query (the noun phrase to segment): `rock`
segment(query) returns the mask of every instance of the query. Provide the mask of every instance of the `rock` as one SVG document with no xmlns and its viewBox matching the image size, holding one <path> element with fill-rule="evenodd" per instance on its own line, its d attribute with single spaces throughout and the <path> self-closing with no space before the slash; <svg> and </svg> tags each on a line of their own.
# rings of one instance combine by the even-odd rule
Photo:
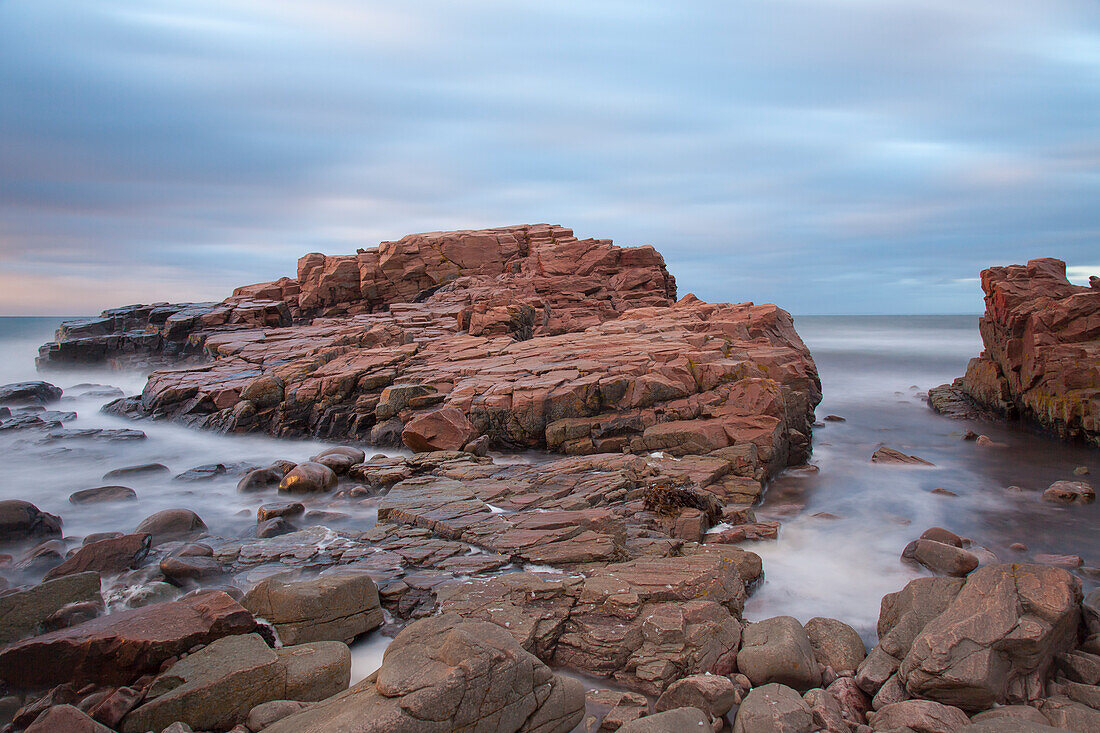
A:
<svg viewBox="0 0 1100 733">
<path fill-rule="evenodd" d="M 1065 729 L 1052 727 L 1048 725 L 1036 723 L 1029 720 L 1011 719 L 990 719 L 972 723 L 966 730 L 966 733 L 1067 733 Z"/>
<path fill-rule="evenodd" d="M 227 473 L 227 467 L 223 464 L 206 464 L 189 469 L 173 477 L 173 480 L 180 481 L 205 481 L 214 479 Z"/>
<path fill-rule="evenodd" d="M 241 478 L 237 485 L 237 491 L 243 493 L 258 491 L 279 486 L 285 476 L 293 467 L 292 464 L 285 472 L 282 466 L 271 466 L 250 471 Z"/>
<path fill-rule="evenodd" d="M 278 486 L 279 492 L 296 493 L 310 493 L 328 491 L 335 487 L 337 483 L 336 474 L 328 466 L 312 462 L 306 462 L 297 465 L 284 476 Z"/>
<path fill-rule="evenodd" d="M 690 707 L 698 709 L 715 718 L 722 718 L 737 702 L 737 687 L 726 677 L 710 674 L 688 676 L 675 682 L 667 688 L 656 701 L 655 709 L 658 713 L 679 708 Z"/>
<path fill-rule="evenodd" d="M 1100 291 L 1070 284 L 1065 275 L 1065 262 L 1045 257 L 1024 264 L 989 268 L 980 273 L 987 308 L 979 325 L 984 347 L 980 355 L 969 362 L 965 376 L 938 390 L 950 390 L 970 403 L 1012 419 L 1019 418 L 1057 434 L 1060 438 L 1100 445 L 1100 425 L 1097 421 L 1096 396 L 1100 383 L 1100 355 L 1095 320 L 1100 310 Z"/>
<path fill-rule="evenodd" d="M 476 456 L 483 457 L 488 455 L 490 445 L 490 441 L 488 435 L 481 435 L 469 441 L 464 446 L 463 450 Z"/>
<path fill-rule="evenodd" d="M 846 672 L 852 675 L 866 656 L 866 648 L 859 634 L 850 626 L 836 619 L 817 617 L 809 620 L 804 627 L 816 660 L 821 665 L 832 668 L 836 674 L 842 675 Z"/>
<path fill-rule="evenodd" d="M 219 576 L 223 574 L 224 570 L 218 561 L 211 557 L 197 556 L 184 556 L 182 557 L 167 557 L 160 561 L 159 568 L 162 574 L 171 582 L 181 585 Z"/>
<path fill-rule="evenodd" d="M 206 644 L 224 636 L 248 633 L 256 630 L 256 623 L 250 613 L 222 592 L 212 591 L 184 599 L 106 615 L 71 628 L 55 631 L 18 642 L 0 650 L 0 679 L 14 687 L 23 688 L 42 687 L 69 681 L 78 683 L 127 684 L 143 674 L 156 671 L 166 659 L 180 654 L 198 644 Z"/>
<path fill-rule="evenodd" d="M 252 733 L 256 733 L 293 714 L 301 711 L 309 707 L 309 703 L 292 700 L 274 700 L 257 705 L 251 710 L 245 720 L 245 725 Z"/>
<path fill-rule="evenodd" d="M 1100 730 L 1100 711 L 1094 709 L 1063 696 L 1054 696 L 1040 701 L 1037 708 L 1049 721 L 1051 726 L 1077 733 L 1089 733 Z"/>
<path fill-rule="evenodd" d="M 201 518 L 191 510 L 179 508 L 159 511 L 145 518 L 135 529 L 135 534 L 145 533 L 152 536 L 152 544 L 155 546 L 167 541 L 188 539 L 200 535 L 206 531 L 207 527 Z"/>
<path fill-rule="evenodd" d="M 1015 721 L 1024 721 L 1046 726 L 1050 724 L 1045 716 L 1034 707 L 1026 705 L 1010 705 L 995 707 L 971 716 L 971 724 L 989 720 L 1008 719 Z"/>
<path fill-rule="evenodd" d="M 0 595 L 0 646 L 7 644 L 37 632 L 40 625 L 69 604 L 92 602 L 102 605 L 100 594 L 100 579 L 97 573 L 88 572 L 71 575 Z"/>
<path fill-rule="evenodd" d="M 803 695 L 803 699 L 809 707 L 813 718 L 815 729 L 829 733 L 850 733 L 850 726 L 844 717 L 844 713 L 839 703 L 831 694 L 820 688 L 816 688 L 808 691 Z"/>
<path fill-rule="evenodd" d="M 755 687 L 774 682 L 803 690 L 820 685 L 821 679 L 809 637 L 797 619 L 787 616 L 781 616 L 749 624 L 743 632 L 742 645 L 737 658 L 738 669 L 750 679 Z"/>
<path fill-rule="evenodd" d="M 877 463 L 891 464 L 914 465 L 932 466 L 933 464 L 919 457 L 905 454 L 895 449 L 883 446 L 877 449 L 872 456 L 871 461 Z"/>
<path fill-rule="evenodd" d="M 846 418 L 836 415 L 829 414 L 824 417 L 824 421 L 829 422 L 846 422 Z"/>
<path fill-rule="evenodd" d="M 1068 650 L 1075 642 L 1079 620 L 1080 582 L 1064 570 L 1045 566 L 997 564 L 976 570 L 943 612 L 927 623 L 913 642 L 898 670 L 899 678 L 911 696 L 931 699 L 972 711 L 984 710 L 996 703 L 1027 703 L 1041 697 L 1043 682 L 1056 655 Z"/>
<path fill-rule="evenodd" d="M 902 559 L 914 561 L 927 568 L 935 573 L 955 577 L 964 577 L 978 566 L 980 560 L 974 554 L 955 546 L 928 539 L 918 539 L 907 545 L 902 554 Z"/>
<path fill-rule="evenodd" d="M 826 687 L 826 692 L 838 702 L 842 716 L 850 725 L 855 726 L 863 723 L 867 712 L 871 709 L 871 701 L 851 677 L 840 677 Z"/>
<path fill-rule="evenodd" d="M 1056 667 L 1068 680 L 1086 685 L 1100 685 L 1100 656 L 1078 650 L 1074 650 L 1058 655 L 1055 660 Z"/>
<path fill-rule="evenodd" d="M 248 383 L 240 392 L 240 398 L 251 402 L 260 410 L 274 407 L 281 403 L 285 396 L 285 383 L 279 377 L 272 375 L 265 375 L 257 378 Z"/>
<path fill-rule="evenodd" d="M 868 722 L 875 731 L 907 730 L 916 733 L 952 733 L 970 725 L 970 720 L 964 712 L 957 708 L 926 700 L 910 700 L 891 704 L 868 715 Z"/>
<path fill-rule="evenodd" d="M 1085 482 L 1057 481 L 1043 492 L 1043 499 L 1049 502 L 1067 504 L 1087 504 L 1095 501 L 1095 492 L 1092 486 Z"/>
<path fill-rule="evenodd" d="M 116 575 L 138 566 L 147 556 L 151 547 L 151 535 L 143 533 L 136 533 L 116 538 L 102 540 L 84 545 L 60 565 L 53 568 L 45 575 L 44 581 L 70 574 L 93 571 L 107 575 Z"/>
<path fill-rule="evenodd" d="M 77 491 L 71 494 L 69 498 L 70 502 L 77 505 L 84 504 L 117 501 L 133 500 L 137 498 L 137 494 L 133 489 L 123 486 L 104 486 Z"/>
<path fill-rule="evenodd" d="M 964 548 L 967 543 L 958 535 L 948 530 L 938 527 L 932 527 L 921 534 L 920 539 L 930 540 L 958 548 Z"/>
<path fill-rule="evenodd" d="M 25 733 L 113 733 L 110 729 L 99 723 L 72 705 L 59 705 L 50 708 L 36 719 L 32 724 L 25 729 Z"/>
<path fill-rule="evenodd" d="M 407 423 L 402 432 L 402 439 L 406 446 L 417 452 L 440 450 L 460 450 L 468 442 L 479 436 L 478 432 L 463 412 L 453 407 L 442 407 L 426 413 L 419 414 Z"/>
<path fill-rule="evenodd" d="M 708 733 L 712 730 L 709 717 L 702 711 L 694 707 L 680 707 L 640 718 L 626 724 L 618 729 L 621 733 L 687 733 L 691 732 Z"/>
<path fill-rule="evenodd" d="M 282 641 L 288 645 L 312 641 L 335 640 L 350 643 L 358 636 L 382 625 L 384 619 L 375 582 L 368 575 L 344 572 L 308 579 L 296 580 L 283 576 L 272 576 L 262 581 L 250 590 L 242 600 L 242 605 L 256 615 L 265 619 L 274 625 Z"/>
<path fill-rule="evenodd" d="M 348 458 L 352 464 L 363 464 L 366 460 L 366 455 L 364 451 L 360 449 L 347 446 L 337 446 L 325 450 L 309 459 L 315 461 L 330 456 L 342 456 Z"/>
<path fill-rule="evenodd" d="M 20 542 L 35 538 L 60 536 L 62 523 L 59 517 L 39 510 L 36 506 L 28 502 L 19 500 L 0 500 L 0 542 Z"/>
<path fill-rule="evenodd" d="M 144 696 L 144 692 L 130 687 L 119 687 L 102 699 L 88 710 L 89 715 L 97 721 L 111 728 L 116 728 L 125 716 L 140 703 Z"/>
<path fill-rule="evenodd" d="M 285 698 L 291 685 L 290 666 L 298 667 L 293 674 L 295 682 L 309 676 L 308 669 L 331 681 L 314 690 L 324 697 L 346 688 L 350 671 L 350 653 L 342 643 L 342 656 L 334 667 L 320 656 L 295 647 L 287 647 L 277 652 L 269 647 L 257 633 L 222 638 L 175 663 L 151 683 L 142 704 L 123 718 L 121 733 L 143 733 L 148 730 L 160 730 L 177 720 L 199 730 L 223 730 L 244 721 L 252 709 L 262 703 Z M 307 702 L 322 698 L 310 697 L 308 685 L 295 684 L 293 692 Z"/>
<path fill-rule="evenodd" d="M 258 538 L 267 538 L 274 537 L 293 532 L 297 529 L 290 521 L 283 517 L 277 517 L 257 523 L 255 530 L 255 536 Z"/>
<path fill-rule="evenodd" d="M 41 381 L 29 381 L 31 382 L 13 383 L 0 386 L 0 404 L 11 405 L 21 405 L 25 404 L 42 405 L 59 400 L 63 393 L 61 389 L 49 383 Z"/>
<path fill-rule="evenodd" d="M 403 630 L 390 645 L 378 672 L 349 690 L 283 719 L 266 729 L 264 733 L 311 733 L 339 729 L 344 733 L 366 733 L 407 730 L 464 730 L 488 733 L 495 731 L 538 731 L 548 733 L 565 733 L 581 722 L 584 712 L 584 691 L 579 681 L 555 675 L 532 655 L 522 650 L 506 630 L 493 624 L 464 620 L 451 613 L 415 621 Z"/>
<path fill-rule="evenodd" d="M 796 691 L 782 684 L 770 683 L 753 689 L 745 698 L 738 709 L 733 728 L 733 733 L 809 733 L 815 729 L 813 717 L 810 707 Z"/>
<path fill-rule="evenodd" d="M 119 468 L 107 472 L 101 477 L 105 480 L 138 476 L 148 476 L 160 474 L 169 473 L 170 469 L 165 465 L 157 463 L 151 463 Z"/>
<path fill-rule="evenodd" d="M 591 689 L 586 692 L 586 707 L 585 730 L 595 733 L 595 724 L 599 723 L 599 733 L 611 733 L 618 730 L 624 725 L 645 716 L 649 713 L 649 702 L 644 696 L 634 693 L 605 689 Z"/>
<path fill-rule="evenodd" d="M 286 688 L 282 695 L 291 699 L 310 702 L 326 699 L 348 688 L 351 668 L 351 652 L 346 644 L 336 641 L 317 641 L 283 647 L 277 651 L 280 662 L 286 670 Z"/>
<path fill-rule="evenodd" d="M 285 501 L 264 504 L 259 507 L 257 511 L 257 521 L 258 523 L 279 517 L 287 518 L 299 516 L 303 514 L 305 510 L 304 504 L 298 502 Z"/>
<path fill-rule="evenodd" d="M 1077 555 L 1061 555 L 1041 553 L 1034 556 L 1034 561 L 1041 564 L 1073 569 L 1080 568 L 1083 564 L 1083 558 Z"/>
</svg>

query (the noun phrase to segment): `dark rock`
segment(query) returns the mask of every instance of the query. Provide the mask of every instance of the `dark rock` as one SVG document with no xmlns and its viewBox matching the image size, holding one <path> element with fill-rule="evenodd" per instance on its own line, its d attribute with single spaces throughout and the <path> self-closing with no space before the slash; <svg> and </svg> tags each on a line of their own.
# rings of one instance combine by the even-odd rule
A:
<svg viewBox="0 0 1100 733">
<path fill-rule="evenodd" d="M 959 547 L 928 539 L 918 539 L 907 545 L 902 554 L 902 559 L 914 561 L 936 573 L 956 577 L 963 577 L 979 566 L 979 558 L 973 554 Z"/>
<path fill-rule="evenodd" d="M 287 472 L 278 467 L 272 466 L 252 470 L 243 476 L 237 484 L 237 491 L 244 493 L 258 491 L 278 486 Z"/>
<path fill-rule="evenodd" d="M 84 545 L 60 565 L 49 571 L 45 576 L 46 580 L 71 574 L 92 571 L 108 575 L 116 575 L 130 569 L 136 568 L 147 556 L 151 547 L 151 535 L 143 533 L 136 533 L 112 539 L 106 539 Z"/>
<path fill-rule="evenodd" d="M 39 510 L 36 506 L 28 502 L 19 500 L 1 500 L 0 505 L 0 542 L 20 542 L 35 538 L 60 536 L 62 523 L 59 517 Z"/>
<path fill-rule="evenodd" d="M 30 726 L 25 729 L 25 733 L 113 733 L 110 729 L 97 722 L 80 710 L 70 705 L 61 705 L 50 708 L 35 720 Z"/>
<path fill-rule="evenodd" d="M 154 546 L 158 545 L 166 541 L 192 538 L 206 531 L 207 527 L 200 517 L 191 510 L 179 508 L 163 510 L 147 517 L 137 526 L 134 533 L 146 533 L 152 535 L 152 542 Z"/>
<path fill-rule="evenodd" d="M 335 487 L 337 482 L 336 474 L 328 467 L 318 463 L 306 462 L 296 466 L 284 476 L 278 486 L 279 492 L 294 493 L 310 493 L 328 491 Z"/>
<path fill-rule="evenodd" d="M 104 480 L 137 476 L 145 476 L 161 474 L 170 472 L 169 468 L 163 464 L 155 463 L 123 467 L 109 471 L 102 476 Z"/>
<path fill-rule="evenodd" d="M 227 474 L 227 467 L 223 464 L 219 463 L 217 464 L 207 464 L 195 467 L 174 476 L 174 480 L 181 481 L 200 481 L 211 480 Z"/>
<path fill-rule="evenodd" d="M 70 494 L 69 501 L 74 504 L 83 504 L 116 501 L 132 500 L 137 498 L 137 494 L 133 489 L 123 486 L 116 486 L 112 485 L 80 490 Z"/>
<path fill-rule="evenodd" d="M 258 616 L 273 624 L 283 642 L 289 644 L 326 640 L 334 640 L 349 643 L 358 636 L 382 625 L 384 620 L 377 589 L 373 580 L 367 574 L 338 573 L 307 579 L 295 579 L 282 576 L 269 577 L 252 588 L 242 600 L 242 605 Z"/>
<path fill-rule="evenodd" d="M 0 404 L 14 405 L 25 404 L 41 405 L 56 401 L 61 398 L 63 391 L 59 388 L 49 383 L 41 381 L 29 381 L 31 382 L 13 383 L 0 386 Z"/>
</svg>

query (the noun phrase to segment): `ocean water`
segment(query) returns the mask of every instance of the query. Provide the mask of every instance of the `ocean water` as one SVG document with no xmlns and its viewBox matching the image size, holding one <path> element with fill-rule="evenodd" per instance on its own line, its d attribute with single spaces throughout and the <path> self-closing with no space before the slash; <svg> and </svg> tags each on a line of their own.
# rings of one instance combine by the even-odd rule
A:
<svg viewBox="0 0 1100 733">
<path fill-rule="evenodd" d="M 1025 560 L 1037 553 L 1078 554 L 1091 566 L 1100 565 L 1100 505 L 1068 508 L 1040 501 L 1040 493 L 1055 480 L 1073 478 L 1078 465 L 1100 475 L 1100 451 L 1066 445 L 1017 427 L 950 420 L 934 414 L 924 402 L 923 391 L 962 375 L 968 359 L 981 351 L 976 316 L 885 317 L 798 317 L 795 326 L 813 353 L 822 378 L 824 397 L 816 415 L 842 415 L 846 422 L 828 422 L 815 429 L 812 462 L 818 472 L 788 471 L 770 484 L 757 517 L 782 521 L 779 540 L 746 544 L 764 558 L 765 578 L 749 601 L 745 615 L 752 620 L 786 613 L 805 621 L 814 616 L 836 617 L 853 624 L 871 643 L 881 597 L 923 573 L 899 561 L 902 548 L 929 527 L 941 526 L 964 535 L 1002 560 Z M 109 397 L 89 395 L 81 384 L 113 385 L 130 395 L 141 391 L 143 373 L 94 370 L 35 373 L 36 347 L 50 339 L 60 319 L 0 318 L 0 384 L 43 378 L 67 390 L 61 402 L 50 409 L 75 411 L 79 416 L 65 427 L 129 427 L 144 430 L 147 440 L 120 442 L 89 440 L 51 441 L 24 431 L 0 432 L 4 470 L 0 498 L 23 498 L 63 518 L 66 536 L 80 537 L 92 532 L 133 529 L 148 514 L 173 506 L 195 509 L 216 535 L 237 535 L 254 524 L 256 508 L 272 495 L 240 495 L 235 490 L 237 475 L 192 483 L 173 480 L 173 476 L 195 466 L 213 463 L 264 465 L 277 458 L 301 461 L 326 446 L 322 442 L 278 440 L 266 437 L 216 435 L 167 423 L 133 422 L 98 412 Z M 122 482 L 138 491 L 137 501 L 76 507 L 67 500 L 72 491 L 112 483 L 101 478 L 110 469 L 151 462 L 165 463 L 172 471 L 162 476 L 129 479 Z M 332 527 L 366 528 L 375 522 L 372 506 L 320 497 L 307 500 L 308 508 L 343 512 L 350 516 Z M 374 634 L 355 644 L 355 679 L 376 669 L 388 639 Z M 870 455 L 882 444 L 931 460 L 935 467 L 915 468 L 871 464 Z M 989 436 L 998 447 L 983 447 L 961 439 L 967 428 Z M 1026 553 L 1008 549 L 1016 541 L 1028 545 Z M 956 497 L 932 493 L 934 488 L 948 489 Z"/>
</svg>

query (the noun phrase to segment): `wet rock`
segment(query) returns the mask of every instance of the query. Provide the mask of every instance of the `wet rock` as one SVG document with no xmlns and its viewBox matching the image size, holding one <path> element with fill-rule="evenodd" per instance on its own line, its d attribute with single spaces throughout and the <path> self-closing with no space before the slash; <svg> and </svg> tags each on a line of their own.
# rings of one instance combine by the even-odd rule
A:
<svg viewBox="0 0 1100 733">
<path fill-rule="evenodd" d="M 143 674 L 156 671 L 166 659 L 181 654 L 197 644 L 206 644 L 227 635 L 250 633 L 257 629 L 251 614 L 222 592 L 206 592 L 189 598 L 137 609 L 112 613 L 76 626 L 24 640 L 0 650 L 0 679 L 14 687 L 31 688 L 71 681 L 78 683 L 128 684 Z"/>
<path fill-rule="evenodd" d="M 655 703 L 655 711 L 661 712 L 684 707 L 693 707 L 705 712 L 711 717 L 723 717 L 737 702 L 737 687 L 727 677 L 710 674 L 688 676 L 675 682 L 664 691 Z"/>
<path fill-rule="evenodd" d="M 62 523 L 59 517 L 39 510 L 34 504 L 20 500 L 0 500 L 0 542 L 20 542 L 35 538 L 60 536 Z"/>
<path fill-rule="evenodd" d="M 957 708 L 926 700 L 910 700 L 891 704 L 868 714 L 868 722 L 875 731 L 911 730 L 915 733 L 953 733 L 970 725 L 970 721 L 966 713 Z"/>
<path fill-rule="evenodd" d="M 707 533 L 705 539 L 706 543 L 720 543 L 735 544 L 747 541 L 755 541 L 771 539 L 777 539 L 780 526 L 779 521 L 763 521 L 751 523 L 734 525 Z"/>
<path fill-rule="evenodd" d="M 302 515 L 306 509 L 301 502 L 284 501 L 264 504 L 259 507 L 257 511 L 257 521 L 258 523 L 279 517 L 290 518 Z"/>
<path fill-rule="evenodd" d="M 80 490 L 73 493 L 68 497 L 70 502 L 77 505 L 95 503 L 132 500 L 137 498 L 137 494 L 133 489 L 123 486 L 112 485 Z"/>
<path fill-rule="evenodd" d="M 155 546 L 167 541 L 176 540 L 184 540 L 193 538 L 205 532 L 207 527 L 201 518 L 194 512 L 188 509 L 178 508 L 162 510 L 151 515 L 141 521 L 135 530 L 135 534 L 145 533 L 152 536 L 152 544 Z"/>
<path fill-rule="evenodd" d="M 14 567 L 22 572 L 36 573 L 45 572 L 62 562 L 63 556 L 66 549 L 65 543 L 59 540 L 48 540 L 37 545 L 26 552 L 15 562 Z"/>
<path fill-rule="evenodd" d="M 821 678 L 808 635 L 797 619 L 787 616 L 780 616 L 747 625 L 742 636 L 742 645 L 737 657 L 737 668 L 750 679 L 755 687 L 774 682 L 803 690 L 820 685 Z"/>
<path fill-rule="evenodd" d="M 152 538 L 149 534 L 136 533 L 112 539 L 106 539 L 84 545 L 60 565 L 56 566 L 45 575 L 45 580 L 82 572 L 93 571 L 107 575 L 116 575 L 130 569 L 136 568 L 147 556 L 150 550 Z"/>
<path fill-rule="evenodd" d="M 312 461 L 316 461 L 321 458 L 338 455 L 347 457 L 351 460 L 352 464 L 363 464 L 366 460 L 366 452 L 360 449 L 348 446 L 336 446 L 325 450 L 309 459 Z"/>
<path fill-rule="evenodd" d="M 174 476 L 173 480 L 190 482 L 211 480 L 227 474 L 227 467 L 223 464 L 207 464 L 195 467 Z"/>
<path fill-rule="evenodd" d="M 819 664 L 832 669 L 837 675 L 853 674 L 866 656 L 866 648 L 859 634 L 850 626 L 841 621 L 829 618 L 816 617 L 809 620 L 804 627 L 816 660 Z"/>
<path fill-rule="evenodd" d="M 1045 490 L 1042 497 L 1045 501 L 1066 504 L 1087 504 L 1095 501 L 1095 491 L 1091 485 L 1085 482 L 1057 481 Z"/>
<path fill-rule="evenodd" d="M 916 456 L 905 454 L 895 449 L 883 446 L 877 449 L 872 456 L 871 461 L 877 463 L 890 464 L 911 465 L 930 466 L 935 465 L 930 462 Z"/>
<path fill-rule="evenodd" d="M 67 733 L 113 733 L 110 729 L 99 723 L 72 705 L 59 705 L 50 708 L 41 715 L 29 726 L 25 729 L 25 733 L 59 733 L 63 731 Z"/>
<path fill-rule="evenodd" d="M 680 707 L 640 718 L 626 724 L 618 729 L 621 733 L 684 733 L 691 732 L 708 733 L 711 729 L 710 720 L 706 713 L 694 707 Z"/>
<path fill-rule="evenodd" d="M 933 527 L 926 530 L 921 534 L 920 539 L 932 540 L 944 544 L 950 545 L 957 548 L 964 548 L 967 543 L 958 535 L 950 531 L 940 527 Z"/>
<path fill-rule="evenodd" d="M 274 625 L 282 642 L 289 644 L 326 640 L 335 640 L 349 643 L 358 636 L 382 625 L 384 620 L 377 589 L 369 575 L 345 572 L 305 579 L 295 579 L 284 576 L 274 576 L 261 581 L 245 595 L 241 605 Z"/>
<path fill-rule="evenodd" d="M 584 688 L 577 680 L 556 676 L 535 657 L 521 649 L 507 631 L 493 624 L 464 620 L 452 613 L 420 620 L 406 627 L 389 645 L 380 671 L 347 691 L 282 720 L 265 729 L 265 733 L 295 733 L 332 728 L 342 723 L 345 733 L 369 733 L 398 730 L 457 729 L 488 733 L 495 731 L 539 731 L 545 733 L 565 733 L 580 723 L 584 713 Z"/>
<path fill-rule="evenodd" d="M 284 476 L 278 486 L 279 492 L 294 493 L 311 493 L 327 491 L 335 487 L 337 483 L 337 476 L 330 468 L 321 464 L 312 462 L 306 462 L 297 465 Z"/>
<path fill-rule="evenodd" d="M 1080 568 L 1083 564 L 1083 558 L 1077 555 L 1070 555 L 1041 553 L 1034 556 L 1034 561 L 1041 564 L 1072 569 Z"/>
<path fill-rule="evenodd" d="M 753 689 L 745 698 L 738 709 L 733 728 L 733 733 L 809 733 L 815 729 L 813 717 L 810 707 L 796 691 L 782 684 L 770 683 Z"/>
<path fill-rule="evenodd" d="M 114 442 L 125 441 L 146 440 L 147 436 L 142 430 L 130 429 L 84 428 L 80 429 L 53 428 L 46 435 L 46 440 L 53 441 L 85 440 L 110 441 Z M 76 413 L 56 413 L 48 416 L 42 415 L 41 419 L 48 420 L 54 419 L 61 420 L 71 420 L 76 418 Z"/>
<path fill-rule="evenodd" d="M 30 382 L 12 383 L 0 386 L 0 404 L 11 405 L 19 405 L 23 404 L 42 405 L 59 400 L 63 393 L 61 389 L 47 382 L 41 381 L 28 381 Z"/>
<path fill-rule="evenodd" d="M 927 568 L 935 573 L 955 577 L 964 577 L 978 566 L 979 560 L 977 556 L 959 547 L 928 539 L 918 539 L 907 545 L 902 554 L 903 559 L 913 561 Z"/>
<path fill-rule="evenodd" d="M 1056 655 L 1069 650 L 1076 640 L 1081 594 L 1079 581 L 1064 570 L 1044 565 L 989 565 L 969 575 L 963 587 L 941 614 L 924 626 L 901 663 L 898 674 L 910 694 L 974 711 L 987 709 L 994 704 L 1030 702 L 1042 696 L 1044 680 Z"/>
<path fill-rule="evenodd" d="M 255 528 L 255 536 L 258 538 L 269 538 L 291 533 L 297 530 L 297 527 L 284 517 L 276 517 L 258 523 Z"/>
<path fill-rule="evenodd" d="M 138 476 L 151 476 L 161 474 L 169 473 L 170 469 L 165 465 L 157 463 L 150 463 L 113 469 L 104 474 L 102 478 L 105 480 Z"/>
<path fill-rule="evenodd" d="M 825 416 L 824 421 L 829 422 L 846 422 L 846 419 L 840 416 L 831 414 Z"/>
<path fill-rule="evenodd" d="M 164 558 L 159 565 L 160 570 L 170 582 L 180 585 L 218 577 L 224 573 L 222 566 L 213 557 L 197 556 L 178 556 Z"/>
<path fill-rule="evenodd" d="M 88 572 L 71 575 L 0 595 L 0 646 L 36 633 L 40 625 L 69 604 L 92 602 L 102 606 L 100 594 L 100 579 L 97 573 Z"/>
<path fill-rule="evenodd" d="M 284 466 L 272 466 L 251 470 L 242 477 L 237 485 L 237 491 L 243 493 L 259 491 L 279 486 L 285 476 L 295 465 L 291 464 L 283 470 Z"/>
<path fill-rule="evenodd" d="M 462 411 L 453 407 L 442 407 L 416 416 L 406 424 L 402 432 L 402 440 L 412 451 L 421 452 L 443 450 L 460 450 L 468 442 L 478 436 L 477 430 Z"/>
</svg>

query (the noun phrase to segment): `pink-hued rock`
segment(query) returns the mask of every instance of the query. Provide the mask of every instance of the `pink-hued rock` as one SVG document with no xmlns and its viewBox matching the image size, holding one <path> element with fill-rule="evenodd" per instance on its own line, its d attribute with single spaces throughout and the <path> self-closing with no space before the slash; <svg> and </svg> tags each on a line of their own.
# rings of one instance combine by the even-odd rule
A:
<svg viewBox="0 0 1100 733">
<path fill-rule="evenodd" d="M 1100 289 L 1072 285 L 1066 277 L 1065 263 L 1054 258 L 1030 260 L 1027 264 L 988 268 L 981 273 L 981 282 L 985 295 L 986 312 L 979 324 L 985 351 L 970 361 L 965 376 L 930 392 L 930 402 L 943 412 L 966 417 L 967 409 L 960 395 L 991 411 L 1035 423 L 1067 439 L 1079 439 L 1100 446 Z"/>
<path fill-rule="evenodd" d="M 402 432 L 402 439 L 406 446 L 417 452 L 444 450 L 459 450 L 468 442 L 478 435 L 477 429 L 473 426 L 462 411 L 454 407 L 442 407 L 416 416 L 406 424 Z"/>
</svg>

